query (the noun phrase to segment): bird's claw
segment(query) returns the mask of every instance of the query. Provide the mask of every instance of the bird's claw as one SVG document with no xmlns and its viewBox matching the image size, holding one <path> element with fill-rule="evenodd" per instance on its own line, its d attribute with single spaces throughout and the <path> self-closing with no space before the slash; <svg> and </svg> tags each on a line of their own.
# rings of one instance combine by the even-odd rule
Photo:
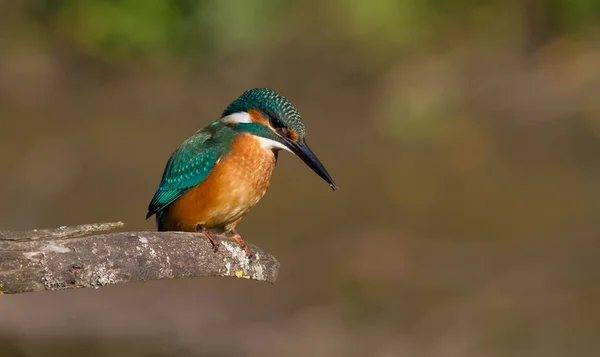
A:
<svg viewBox="0 0 600 357">
<path fill-rule="evenodd" d="M 197 223 L 196 228 L 196 232 L 200 232 L 202 233 L 208 238 L 212 245 L 214 252 L 218 252 L 220 245 L 219 241 L 214 237 L 212 235 L 203 225 Z"/>
</svg>

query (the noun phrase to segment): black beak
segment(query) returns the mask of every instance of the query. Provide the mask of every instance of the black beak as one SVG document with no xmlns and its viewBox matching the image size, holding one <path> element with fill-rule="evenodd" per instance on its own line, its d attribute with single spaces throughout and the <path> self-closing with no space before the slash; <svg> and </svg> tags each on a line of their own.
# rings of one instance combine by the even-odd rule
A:
<svg viewBox="0 0 600 357">
<path fill-rule="evenodd" d="M 337 190 L 337 186 L 335 184 L 333 180 L 323 165 L 317 157 L 308 146 L 305 141 L 299 142 L 294 141 L 288 138 L 284 138 L 285 145 L 291 149 L 295 154 L 317 174 L 324 180 L 328 183 L 333 190 Z"/>
</svg>

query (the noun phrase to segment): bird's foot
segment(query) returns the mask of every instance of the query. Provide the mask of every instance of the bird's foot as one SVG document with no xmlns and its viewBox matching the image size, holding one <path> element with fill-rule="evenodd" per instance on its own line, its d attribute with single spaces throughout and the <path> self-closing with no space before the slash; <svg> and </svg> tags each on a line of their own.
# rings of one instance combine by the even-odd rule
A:
<svg viewBox="0 0 600 357">
<path fill-rule="evenodd" d="M 232 233 L 232 237 L 244 251 L 246 255 L 250 262 L 254 261 L 255 256 L 251 253 L 249 248 L 247 244 L 242 238 L 240 234 L 234 229 L 230 232 Z"/>
<path fill-rule="evenodd" d="M 216 238 L 202 225 L 197 223 L 196 228 L 196 232 L 200 232 L 204 234 L 210 241 L 213 247 L 214 252 L 217 252 L 220 246 L 220 244 Z"/>
</svg>

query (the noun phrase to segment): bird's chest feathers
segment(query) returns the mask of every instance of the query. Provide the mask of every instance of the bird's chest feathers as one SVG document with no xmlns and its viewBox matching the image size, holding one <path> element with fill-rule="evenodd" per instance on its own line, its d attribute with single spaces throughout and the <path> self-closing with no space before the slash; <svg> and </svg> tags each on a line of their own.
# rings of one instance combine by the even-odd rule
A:
<svg viewBox="0 0 600 357">
<path fill-rule="evenodd" d="M 169 219 L 176 228 L 182 230 L 193 230 L 196 224 L 202 224 L 209 228 L 215 227 L 229 230 L 262 198 L 269 186 L 276 161 L 273 151 L 262 148 L 259 140 L 248 134 L 240 134 L 233 142 L 230 150 L 213 168 L 205 180 L 175 201 L 169 209 Z"/>
<path fill-rule="evenodd" d="M 270 184 L 273 172 L 276 162 L 276 157 L 272 151 L 262 148 L 259 141 L 251 135 L 247 134 L 241 134 L 233 141 L 230 153 L 227 155 L 216 165 L 214 174 L 216 179 L 221 183 L 221 193 L 225 196 L 225 200 L 235 206 L 246 206 L 249 204 L 253 206 L 263 196 Z"/>
</svg>

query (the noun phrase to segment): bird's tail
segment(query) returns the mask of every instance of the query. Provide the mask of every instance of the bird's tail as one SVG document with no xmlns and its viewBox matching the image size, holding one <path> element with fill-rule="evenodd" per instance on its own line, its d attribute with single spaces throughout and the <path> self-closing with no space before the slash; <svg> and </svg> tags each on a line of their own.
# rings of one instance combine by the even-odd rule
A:
<svg viewBox="0 0 600 357">
<path fill-rule="evenodd" d="M 165 213 L 164 211 L 160 211 L 156 213 L 156 219 L 157 231 L 164 231 L 164 217 Z"/>
</svg>

